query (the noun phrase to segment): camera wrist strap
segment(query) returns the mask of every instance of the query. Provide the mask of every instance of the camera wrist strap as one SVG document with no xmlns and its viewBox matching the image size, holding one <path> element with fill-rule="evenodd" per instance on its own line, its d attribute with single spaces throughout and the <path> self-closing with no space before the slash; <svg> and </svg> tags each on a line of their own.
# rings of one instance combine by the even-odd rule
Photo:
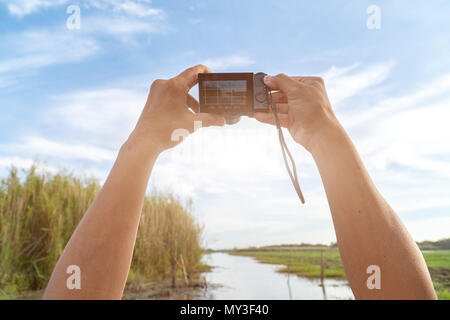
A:
<svg viewBox="0 0 450 320">
<path fill-rule="evenodd" d="M 278 133 L 280 143 L 284 161 L 287 170 L 291 180 L 298 195 L 302 203 L 304 204 L 305 200 L 299 184 L 296 167 L 295 162 L 286 144 L 281 126 L 276 105 L 273 102 L 272 93 L 268 89 L 270 98 L 270 105 L 272 109 L 274 115 Z M 289 158 L 292 165 L 292 171 L 289 165 L 286 154 L 287 154 Z"/>
</svg>

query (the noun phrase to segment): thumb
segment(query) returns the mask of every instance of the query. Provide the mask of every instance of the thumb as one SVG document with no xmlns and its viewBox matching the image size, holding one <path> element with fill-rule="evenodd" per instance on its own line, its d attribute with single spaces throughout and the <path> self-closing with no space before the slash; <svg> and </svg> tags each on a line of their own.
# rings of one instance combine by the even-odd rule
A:
<svg viewBox="0 0 450 320">
<path fill-rule="evenodd" d="M 224 126 L 225 124 L 225 120 L 223 116 L 218 114 L 201 113 L 197 113 L 195 114 L 194 115 L 194 121 L 199 122 L 200 122 L 200 124 L 195 126 L 197 130 L 197 128 L 215 126 Z"/>
<path fill-rule="evenodd" d="M 284 74 L 279 74 L 275 76 L 267 76 L 264 78 L 264 82 L 269 89 L 272 90 L 280 90 L 286 94 L 287 96 L 300 88 L 301 88 L 301 84 L 290 77 Z"/>
</svg>

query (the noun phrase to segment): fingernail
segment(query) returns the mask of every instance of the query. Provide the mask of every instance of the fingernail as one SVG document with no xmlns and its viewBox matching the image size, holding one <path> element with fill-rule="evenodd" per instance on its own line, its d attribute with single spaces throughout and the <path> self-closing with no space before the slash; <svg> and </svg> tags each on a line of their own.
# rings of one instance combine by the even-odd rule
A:
<svg viewBox="0 0 450 320">
<path fill-rule="evenodd" d="M 272 80 L 272 76 L 268 75 L 264 77 L 264 81 L 266 84 L 270 84 Z"/>
</svg>

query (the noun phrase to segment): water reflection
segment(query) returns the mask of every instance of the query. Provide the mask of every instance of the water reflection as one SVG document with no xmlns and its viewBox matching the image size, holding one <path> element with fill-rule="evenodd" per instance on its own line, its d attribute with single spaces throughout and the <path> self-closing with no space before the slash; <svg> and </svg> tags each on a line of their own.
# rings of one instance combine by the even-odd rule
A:
<svg viewBox="0 0 450 320">
<path fill-rule="evenodd" d="M 328 279 L 310 279 L 294 276 L 290 276 L 276 272 L 282 266 L 258 263 L 256 260 L 248 257 L 232 256 L 225 253 L 213 253 L 205 256 L 206 262 L 215 268 L 211 272 L 206 274 L 206 279 L 210 285 L 202 299 L 236 300 L 246 300 L 293 299 L 297 300 L 320 299 L 353 299 L 353 295 L 351 290 L 345 281 Z M 214 286 L 219 283 L 222 286 Z"/>
</svg>

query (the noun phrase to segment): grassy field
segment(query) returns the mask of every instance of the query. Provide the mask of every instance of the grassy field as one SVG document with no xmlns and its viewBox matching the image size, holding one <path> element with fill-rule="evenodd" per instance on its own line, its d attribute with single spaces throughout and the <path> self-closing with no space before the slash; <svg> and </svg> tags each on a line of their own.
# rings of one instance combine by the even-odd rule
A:
<svg viewBox="0 0 450 320">
<path fill-rule="evenodd" d="M 345 279 L 345 274 L 338 249 L 322 248 L 323 249 L 314 248 L 289 248 L 285 247 L 275 248 L 273 247 L 268 250 L 267 248 L 243 250 L 236 250 L 228 251 L 229 254 L 243 256 L 254 257 L 258 262 L 264 263 L 284 265 L 278 272 L 292 273 L 302 277 L 319 278 L 321 273 L 321 255 L 323 255 L 324 267 L 324 278 L 330 278 Z M 434 285 L 439 298 L 440 299 L 450 300 L 450 250 L 441 250 L 439 251 L 424 251 L 423 254 L 432 276 Z"/>
<path fill-rule="evenodd" d="M 57 260 L 81 218 L 95 198 L 100 188 L 97 181 L 89 179 L 80 179 L 66 172 L 62 172 L 53 175 L 38 171 L 35 166 L 27 171 L 11 170 L 8 176 L 1 180 L 0 185 L 0 298 L 14 298 L 30 292 L 40 292 L 46 285 Z M 144 205 L 128 282 L 159 281 L 176 275 L 184 280 L 203 270 L 201 259 L 202 252 L 201 243 L 202 228 L 191 215 L 191 203 L 184 204 L 171 194 L 155 193 L 146 197 Z"/>
<path fill-rule="evenodd" d="M 450 250 L 440 250 L 436 251 L 423 251 L 423 254 L 433 280 L 434 286 L 438 295 L 439 299 L 446 300 L 450 300 Z"/>
</svg>

